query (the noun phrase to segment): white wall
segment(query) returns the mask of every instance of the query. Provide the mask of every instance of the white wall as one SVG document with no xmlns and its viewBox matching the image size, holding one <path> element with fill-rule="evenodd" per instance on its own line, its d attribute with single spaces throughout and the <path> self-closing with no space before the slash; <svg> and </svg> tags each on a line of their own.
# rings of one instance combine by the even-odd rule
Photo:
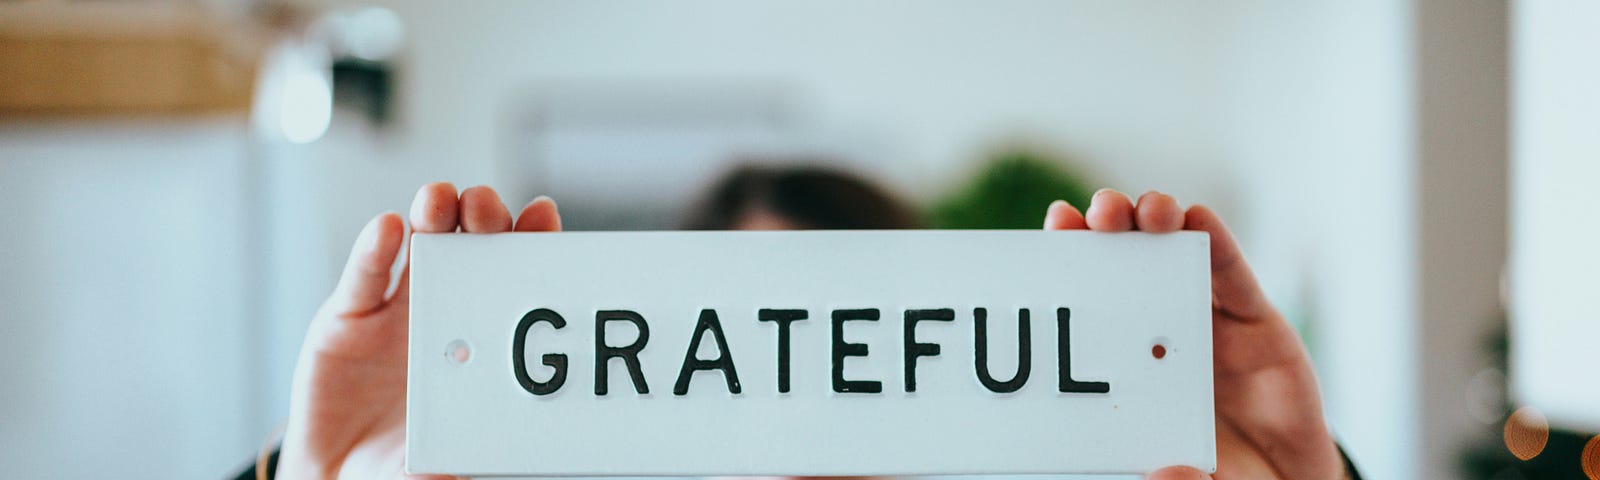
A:
<svg viewBox="0 0 1600 480">
<path fill-rule="evenodd" d="M 1542 410 L 1554 426 L 1594 431 L 1600 429 L 1600 382 L 1593 381 L 1600 354 L 1593 344 L 1600 335 L 1600 305 L 1593 300 L 1600 284 L 1594 276 L 1600 267 L 1595 238 L 1600 235 L 1600 216 L 1593 207 L 1600 204 L 1600 130 L 1600 58 L 1593 53 L 1600 41 L 1600 3 L 1570 1 L 1526 0 L 1514 4 L 1514 91 L 1511 282 L 1512 338 L 1511 380 L 1517 402 Z"/>
<path fill-rule="evenodd" d="M 206 120 L 159 125 L 112 120 L 96 122 L 11 124 L 0 127 L 0 241 L 0 349 L 7 359 L 0 366 L 0 478 L 214 478 L 239 465 L 262 440 L 246 433 L 266 389 L 255 369 L 252 314 L 246 310 L 248 237 L 241 177 L 245 166 L 242 124 Z"/>
<path fill-rule="evenodd" d="M 1246 182 L 1233 221 L 1243 231 L 1251 261 L 1278 307 L 1299 322 L 1320 376 L 1326 410 L 1334 433 L 1368 478 L 1417 478 L 1418 458 L 1419 361 L 1415 357 L 1414 217 L 1413 129 L 1410 38 L 1413 18 L 1406 4 L 1364 0 L 1360 2 L 1260 2 L 1239 10 L 1231 39 L 1229 145 L 1237 175 Z"/>
<path fill-rule="evenodd" d="M 1226 177 L 1204 166 L 1222 161 L 1216 147 L 1222 128 L 1216 119 L 1223 67 L 1217 63 L 1222 14 L 1209 6 L 1150 8 L 1150 3 L 968 2 L 911 3 L 704 1 L 668 4 L 644 2 L 598 5 L 575 2 L 492 2 L 461 8 L 426 2 L 396 2 L 391 5 L 407 20 L 412 48 L 402 82 L 405 155 L 417 159 L 454 159 L 476 165 L 501 161 L 506 130 L 503 120 L 517 109 L 516 99 L 552 82 L 770 81 L 794 89 L 806 103 L 805 121 L 825 128 L 850 129 L 881 135 L 898 148 L 864 161 L 905 187 L 951 180 L 994 139 L 1024 133 L 1118 170 L 1148 172 L 1149 181 Z"/>
</svg>

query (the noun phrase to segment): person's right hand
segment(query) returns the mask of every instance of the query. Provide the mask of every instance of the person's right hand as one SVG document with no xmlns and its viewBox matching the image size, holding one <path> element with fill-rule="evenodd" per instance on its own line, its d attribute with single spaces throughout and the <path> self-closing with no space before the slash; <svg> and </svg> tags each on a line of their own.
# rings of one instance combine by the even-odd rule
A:
<svg viewBox="0 0 1600 480">
<path fill-rule="evenodd" d="M 1217 464 L 1214 476 L 1189 467 L 1171 467 L 1151 473 L 1149 480 L 1268 479 L 1343 479 L 1346 473 L 1339 452 L 1323 419 L 1320 396 L 1311 362 L 1295 330 L 1267 299 L 1229 229 L 1213 211 L 1199 204 L 1183 210 L 1173 197 L 1152 191 L 1133 202 L 1124 194 L 1108 189 L 1095 193 L 1087 210 L 1081 213 L 1062 200 L 1049 206 L 1043 226 L 1048 230 L 1137 231 L 1164 233 L 1182 230 L 1208 233 L 1211 259 Z"/>
<path fill-rule="evenodd" d="M 404 474 L 409 268 L 405 269 L 391 290 L 391 268 L 400 253 L 406 230 L 398 214 L 390 212 L 374 217 L 360 233 L 336 288 L 314 317 L 302 346 L 294 374 L 289 417 L 277 472 L 282 479 L 383 478 L 450 478 L 434 476 L 408 476 Z M 544 196 L 526 205 L 514 221 L 494 190 L 480 185 L 458 193 L 449 183 L 432 183 L 420 188 L 410 211 L 412 230 L 424 233 L 493 233 L 511 231 L 560 231 L 560 219 L 554 203 Z"/>
</svg>

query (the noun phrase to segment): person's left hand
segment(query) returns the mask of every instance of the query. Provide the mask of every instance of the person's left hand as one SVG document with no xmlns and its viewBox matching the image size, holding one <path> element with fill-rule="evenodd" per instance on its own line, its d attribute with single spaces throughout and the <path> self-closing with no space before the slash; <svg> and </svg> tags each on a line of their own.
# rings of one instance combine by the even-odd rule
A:
<svg viewBox="0 0 1600 480">
<path fill-rule="evenodd" d="M 407 476 L 404 471 L 409 279 L 408 268 L 392 283 L 390 269 L 401 253 L 406 229 L 398 214 L 386 213 L 371 219 L 356 241 L 338 285 L 311 322 L 295 368 L 288 423 L 276 476 L 283 479 L 384 478 L 444 480 L 449 476 Z M 560 220 L 554 203 L 545 197 L 526 205 L 514 221 L 496 193 L 488 187 L 473 187 L 459 193 L 448 182 L 424 185 L 418 192 L 410 213 L 413 231 L 429 233 L 494 233 L 510 231 L 560 231 Z"/>
</svg>

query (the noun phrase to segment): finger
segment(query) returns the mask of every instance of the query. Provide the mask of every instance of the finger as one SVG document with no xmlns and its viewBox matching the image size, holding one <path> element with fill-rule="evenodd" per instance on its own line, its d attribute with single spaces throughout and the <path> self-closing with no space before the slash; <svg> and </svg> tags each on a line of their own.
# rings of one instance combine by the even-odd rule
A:
<svg viewBox="0 0 1600 480">
<path fill-rule="evenodd" d="M 1056 200 L 1048 206 L 1043 225 L 1044 230 L 1083 230 L 1088 228 L 1084 216 L 1075 208 L 1064 200 Z"/>
<path fill-rule="evenodd" d="M 458 229 L 461 208 L 456 189 L 452 184 L 445 182 L 428 183 L 420 188 L 415 197 L 409 213 L 414 233 L 445 233 L 454 232 Z M 409 298 L 409 258 L 407 265 L 403 268 L 396 287 L 390 301 L 406 302 Z"/>
<path fill-rule="evenodd" d="M 1215 308 L 1236 320 L 1249 321 L 1271 317 L 1272 309 L 1230 231 L 1213 211 L 1202 205 L 1196 205 L 1189 208 L 1185 216 L 1184 230 L 1205 231 L 1209 235 L 1213 294 L 1216 303 Z"/>
<path fill-rule="evenodd" d="M 1088 227 L 1094 231 L 1113 232 L 1129 231 L 1134 227 L 1133 204 L 1127 196 L 1115 190 L 1107 188 L 1096 192 L 1085 215 Z"/>
<path fill-rule="evenodd" d="M 1156 233 L 1163 233 L 1177 231 L 1183 227 L 1184 219 L 1184 213 L 1173 197 L 1152 190 L 1140 196 L 1135 209 L 1136 228 L 1141 231 Z"/>
<path fill-rule="evenodd" d="M 336 287 L 328 302 L 333 312 L 338 315 L 356 315 L 376 309 L 384 303 L 386 292 L 390 283 L 390 274 L 404 238 L 405 226 L 397 213 L 388 212 L 371 219 L 358 236 Z"/>
<path fill-rule="evenodd" d="M 1281 478 L 1331 478 L 1320 475 L 1307 476 L 1281 475 L 1282 471 L 1274 469 L 1265 452 L 1257 445 L 1250 442 L 1236 427 L 1233 423 L 1220 419 L 1216 423 L 1217 451 L 1217 466 L 1216 475 L 1225 478 L 1254 479 Z"/>
<path fill-rule="evenodd" d="M 508 211 L 496 192 L 490 187 L 480 185 L 464 190 L 461 194 L 461 224 L 463 231 L 473 233 L 495 233 L 509 231 L 512 226 L 512 220 Z"/>
<path fill-rule="evenodd" d="M 410 217 L 413 230 L 420 233 L 434 233 L 453 232 L 457 229 L 460 208 L 455 187 L 451 183 L 439 182 L 425 185 L 418 190 L 410 211 Z"/>
<path fill-rule="evenodd" d="M 513 230 L 521 232 L 552 232 L 561 230 L 561 220 L 555 202 L 547 196 L 539 196 L 522 209 L 515 222 Z"/>
<path fill-rule="evenodd" d="M 1175 466 L 1161 469 L 1148 475 L 1146 480 L 1203 480 L 1212 478 L 1201 470 L 1186 466 Z"/>
</svg>

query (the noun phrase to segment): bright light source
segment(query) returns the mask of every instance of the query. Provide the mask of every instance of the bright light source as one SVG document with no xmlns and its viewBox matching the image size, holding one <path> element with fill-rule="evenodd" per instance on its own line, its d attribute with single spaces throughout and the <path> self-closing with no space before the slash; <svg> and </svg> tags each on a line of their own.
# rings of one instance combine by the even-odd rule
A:
<svg viewBox="0 0 1600 480">
<path fill-rule="evenodd" d="M 304 70 L 288 72 L 283 87 L 279 117 L 279 126 L 285 139 L 293 143 L 302 144 L 314 141 L 324 135 L 330 125 L 332 104 L 331 86 L 328 77 L 317 71 Z"/>
<path fill-rule="evenodd" d="M 330 126 L 333 106 L 331 74 L 331 67 L 325 47 L 291 40 L 282 42 L 270 51 L 261 68 L 252 114 L 252 123 L 259 134 L 265 139 L 301 144 L 310 143 L 322 137 Z"/>
</svg>

